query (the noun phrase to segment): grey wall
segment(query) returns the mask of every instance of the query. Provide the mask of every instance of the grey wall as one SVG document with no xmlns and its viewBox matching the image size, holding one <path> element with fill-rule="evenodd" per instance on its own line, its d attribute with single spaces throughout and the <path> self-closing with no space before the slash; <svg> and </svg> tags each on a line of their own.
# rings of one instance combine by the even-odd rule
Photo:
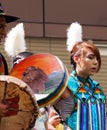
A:
<svg viewBox="0 0 107 130">
<path fill-rule="evenodd" d="M 70 24 L 71 23 L 76 21 L 83 25 L 83 34 L 84 39 L 103 40 L 107 40 L 107 35 L 106 37 L 107 31 L 107 7 L 106 9 L 107 1 L 105 0 L 25 0 L 19 1 L 21 0 L 11 0 L 7 1 L 2 1 L 2 3 L 6 11 L 10 14 L 12 14 L 20 17 L 19 23 L 20 22 L 24 22 L 26 31 L 26 36 L 37 37 L 46 37 L 61 38 L 65 38 L 66 36 L 66 30 Z M 13 22 L 11 26 L 9 27 L 13 26 Z"/>
</svg>

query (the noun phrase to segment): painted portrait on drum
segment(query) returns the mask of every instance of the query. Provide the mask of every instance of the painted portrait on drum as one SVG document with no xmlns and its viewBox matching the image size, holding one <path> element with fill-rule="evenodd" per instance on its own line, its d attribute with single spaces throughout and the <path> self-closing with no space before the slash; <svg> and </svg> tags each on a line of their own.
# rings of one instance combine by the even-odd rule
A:
<svg viewBox="0 0 107 130">
<path fill-rule="evenodd" d="M 41 69 L 37 67 L 33 66 L 28 66 L 30 67 L 27 67 L 22 76 L 22 80 L 28 84 L 34 92 L 35 93 L 39 94 L 44 93 L 46 89 L 45 84 L 48 80 L 48 77 L 46 73 Z"/>
</svg>

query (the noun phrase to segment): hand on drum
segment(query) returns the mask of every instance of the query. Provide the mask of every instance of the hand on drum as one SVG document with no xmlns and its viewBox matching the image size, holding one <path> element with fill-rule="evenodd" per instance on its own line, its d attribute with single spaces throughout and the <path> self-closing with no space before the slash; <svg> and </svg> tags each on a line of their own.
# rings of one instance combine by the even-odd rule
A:
<svg viewBox="0 0 107 130">
<path fill-rule="evenodd" d="M 5 116 L 5 115 L 8 110 L 8 105 L 4 104 L 0 101 L 0 118 L 4 116 Z"/>
<path fill-rule="evenodd" d="M 57 124 L 58 126 L 61 121 L 61 118 L 58 114 L 54 109 L 54 108 L 51 107 L 50 110 L 48 121 L 49 124 L 55 128 L 56 128 Z"/>
</svg>

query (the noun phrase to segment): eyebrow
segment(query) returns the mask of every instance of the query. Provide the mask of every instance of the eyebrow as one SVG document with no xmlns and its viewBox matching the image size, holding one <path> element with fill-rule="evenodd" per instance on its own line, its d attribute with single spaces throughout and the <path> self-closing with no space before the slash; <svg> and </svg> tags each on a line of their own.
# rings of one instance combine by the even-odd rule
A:
<svg viewBox="0 0 107 130">
<path fill-rule="evenodd" d="M 93 53 L 87 55 L 94 56 L 95 56 L 95 54 L 91 54 Z"/>
<path fill-rule="evenodd" d="M 90 52 L 86 54 L 89 55 L 95 56 L 95 53 L 94 52 Z"/>
</svg>

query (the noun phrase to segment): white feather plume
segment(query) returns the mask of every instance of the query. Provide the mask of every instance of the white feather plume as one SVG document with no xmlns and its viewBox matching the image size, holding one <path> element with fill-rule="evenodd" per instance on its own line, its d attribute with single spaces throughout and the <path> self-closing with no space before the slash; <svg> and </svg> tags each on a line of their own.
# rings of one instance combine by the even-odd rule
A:
<svg viewBox="0 0 107 130">
<path fill-rule="evenodd" d="M 13 28 L 9 31 L 6 37 L 4 45 L 5 46 L 5 50 L 8 56 L 14 57 L 15 56 L 19 53 L 25 51 L 26 51 L 25 37 L 24 26 L 23 28 L 23 23 L 20 23 L 18 24 Z"/>
<path fill-rule="evenodd" d="M 74 22 L 74 24 L 73 22 L 67 30 L 67 49 L 70 53 L 72 51 L 73 47 L 77 42 L 81 42 L 82 40 L 82 28 L 80 24 L 78 22 Z"/>
</svg>

